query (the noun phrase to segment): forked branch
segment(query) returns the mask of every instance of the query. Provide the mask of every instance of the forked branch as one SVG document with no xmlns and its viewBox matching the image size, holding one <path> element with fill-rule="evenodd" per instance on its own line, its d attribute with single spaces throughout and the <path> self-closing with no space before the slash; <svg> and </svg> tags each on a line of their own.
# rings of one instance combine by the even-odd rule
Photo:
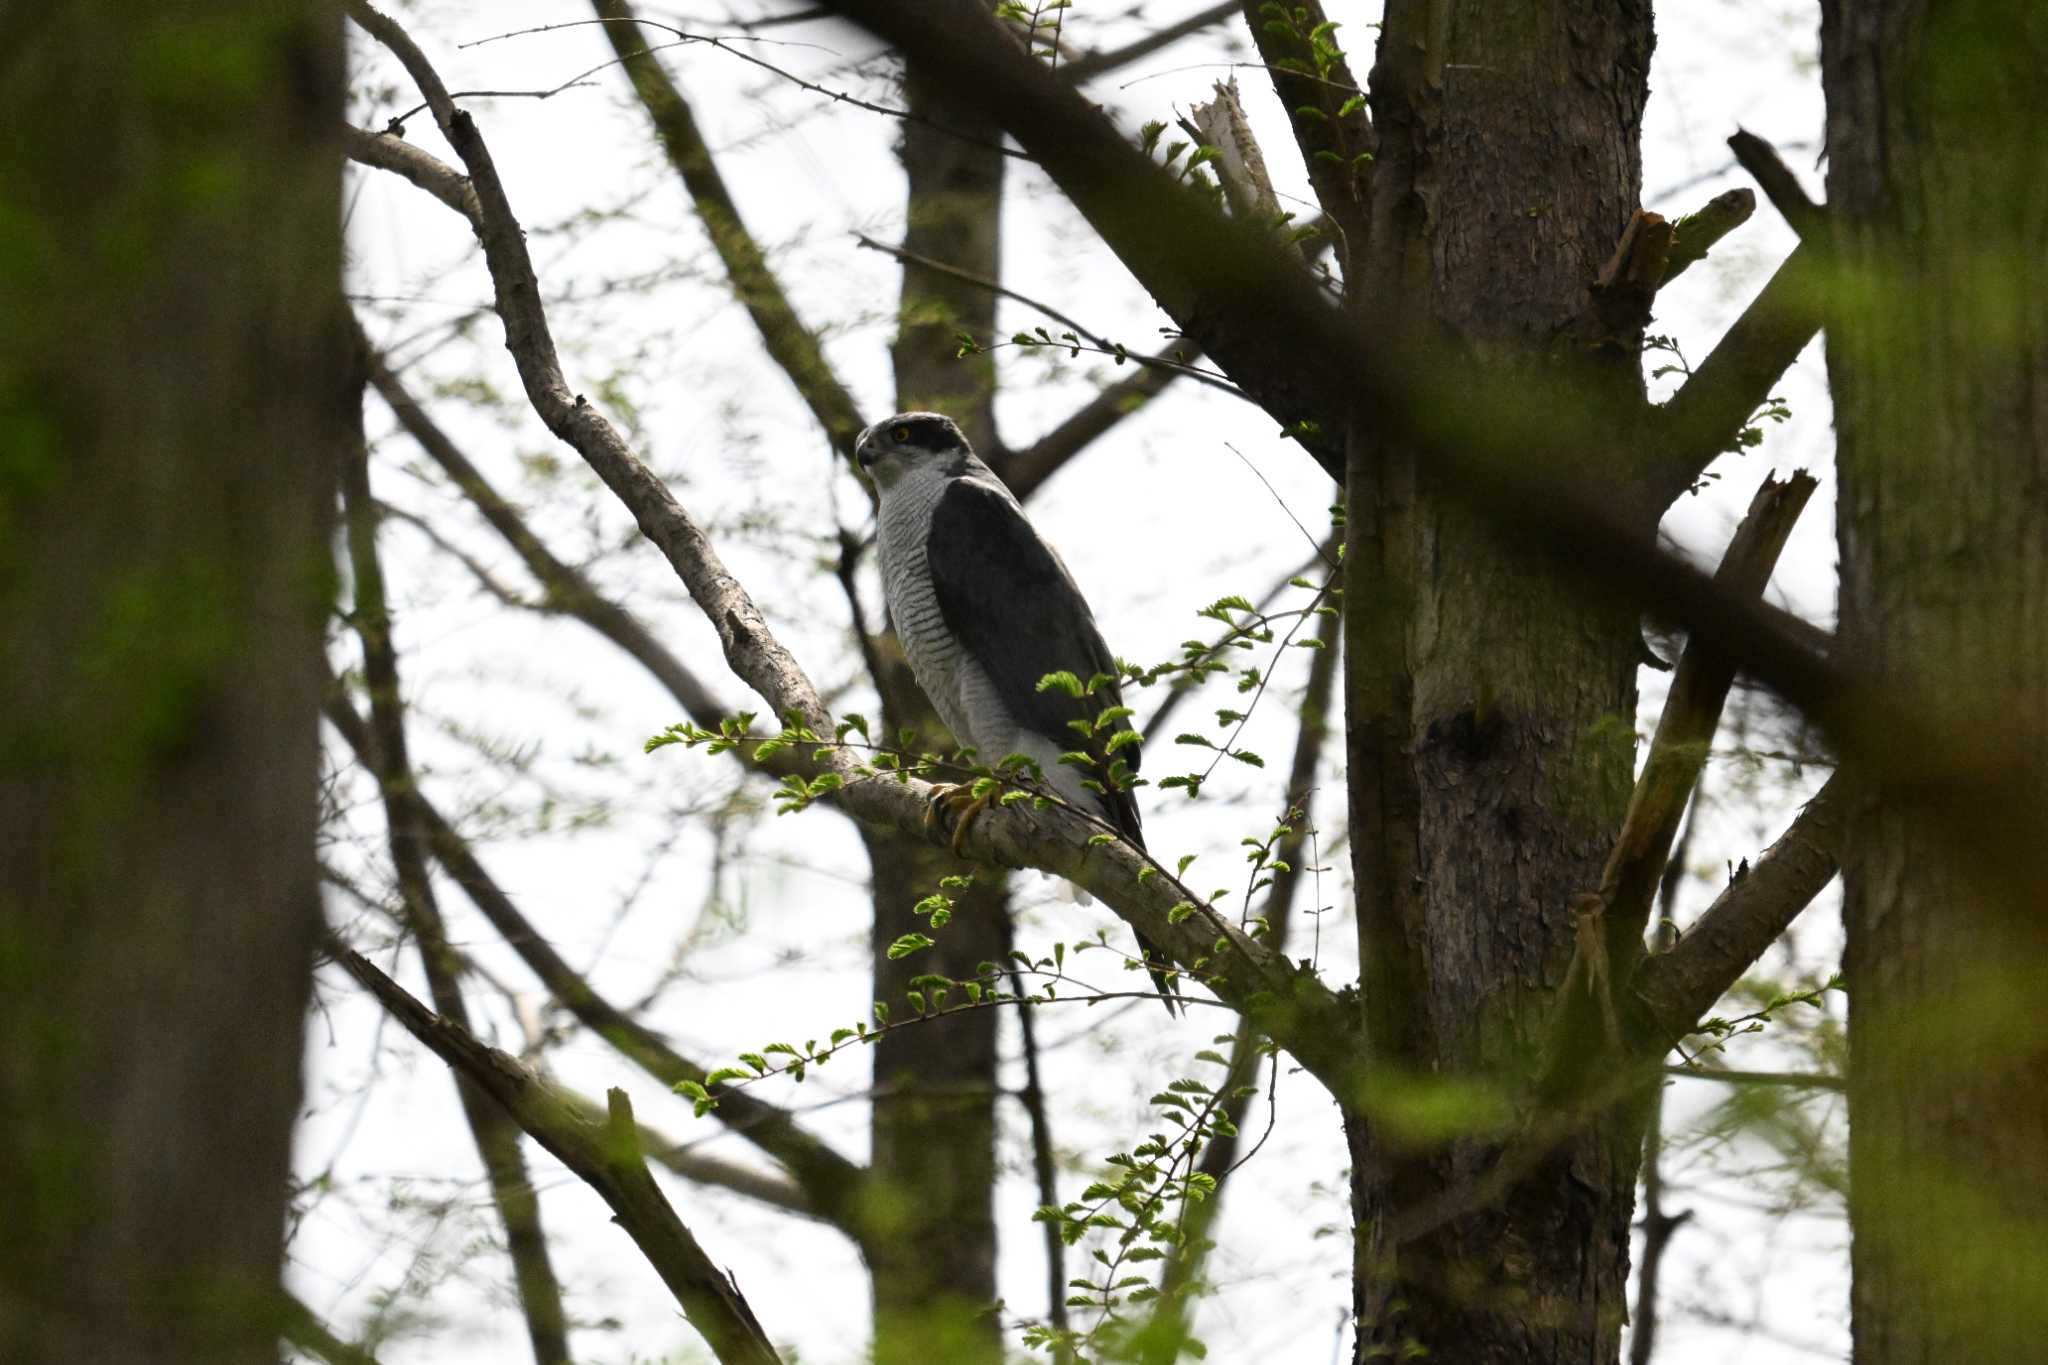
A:
<svg viewBox="0 0 2048 1365">
<path fill-rule="evenodd" d="M 780 1365 L 780 1358 L 732 1278 L 712 1263 L 647 1172 L 630 1103 L 624 1090 L 611 1089 L 608 1122 L 596 1128 L 516 1059 L 487 1045 L 417 1001 L 360 954 L 337 947 L 339 964 L 378 999 L 388 1013 L 442 1060 L 503 1108 L 525 1131 L 600 1195 L 669 1289 L 722 1365 Z"/>
</svg>

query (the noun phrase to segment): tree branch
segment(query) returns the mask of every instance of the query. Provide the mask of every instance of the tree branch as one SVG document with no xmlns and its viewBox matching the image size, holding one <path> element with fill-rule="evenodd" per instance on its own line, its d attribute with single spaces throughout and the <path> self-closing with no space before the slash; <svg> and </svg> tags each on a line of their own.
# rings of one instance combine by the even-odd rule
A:
<svg viewBox="0 0 2048 1365">
<path fill-rule="evenodd" d="M 1143 1335 L 1147 1365 L 1172 1365 L 1185 1342 L 1189 1312 L 1187 1293 L 1199 1280 L 1211 1246 L 1209 1235 L 1219 1220 L 1229 1178 L 1240 1165 L 1241 1130 L 1248 1112 L 1251 1091 L 1257 1087 L 1263 1056 L 1262 1039 L 1241 1020 L 1234 1037 L 1224 1079 L 1217 1088 L 1226 1124 L 1202 1154 L 1199 1170 L 1215 1182 L 1206 1198 L 1186 1205 L 1180 1238 L 1162 1268 L 1157 1305 Z M 1315 781 L 1329 732 L 1329 717 L 1340 653 L 1339 617 L 1327 616 L 1319 619 L 1316 637 L 1323 647 L 1313 652 L 1286 789 L 1286 805 L 1281 821 L 1289 830 L 1277 844 L 1278 867 L 1273 874 L 1262 911 L 1267 923 L 1266 941 L 1285 952 L 1295 904 L 1310 855 Z"/>
<path fill-rule="evenodd" d="M 1604 868 L 1599 894 L 1608 929 L 1610 962 L 1625 975 L 1639 957 L 1653 899 L 1687 804 L 1706 758 L 1737 668 L 1728 655 L 1689 641 L 1675 669 L 1643 770 L 1634 787 L 1622 827 Z M 1733 599 L 1761 596 L 1794 525 L 1817 484 L 1803 469 L 1784 482 L 1766 477 L 1724 553 L 1713 581 Z"/>
<path fill-rule="evenodd" d="M 1060 1206 L 1051 1129 L 1041 1079 L 1034 1010 L 1025 1008 L 1018 1010 L 1026 1083 L 1020 1098 L 1030 1123 L 1033 1171 L 1041 1207 Z M 1064 1332 L 1068 1326 L 1067 1303 L 1069 1283 L 1065 1265 L 1065 1239 L 1058 1221 L 1048 1220 L 1042 1225 L 1046 1258 L 1048 1298 L 1048 1325 L 1056 1332 Z M 1028 995 L 1021 972 L 1014 962 L 1008 968 L 1014 994 L 1020 999 Z M 1073 1353 L 1063 1342 L 1055 1341 L 1053 1365 L 1070 1365 Z"/>
<path fill-rule="evenodd" d="M 802 323 L 760 247 L 748 229 L 684 98 L 648 47 L 633 7 L 625 0 L 592 0 L 593 8 L 656 131 L 668 161 L 682 179 L 708 235 L 726 270 L 733 292 L 755 324 L 771 357 L 789 378 L 839 454 L 851 464 L 854 444 L 866 424 L 855 402 L 826 359 L 817 335 Z"/>
<path fill-rule="evenodd" d="M 397 792 L 397 800 L 413 809 L 423 823 L 432 853 L 552 995 L 577 1018 L 650 1075 L 671 1087 L 684 1080 L 703 1083 L 709 1070 L 679 1055 L 666 1041 L 604 999 L 566 963 L 481 866 L 466 842 L 415 787 Z M 721 1122 L 786 1167 L 825 1218 L 858 1240 L 858 1202 L 865 1171 L 802 1129 L 788 1112 L 741 1090 L 713 1087 Z M 361 758 L 371 742 L 366 724 L 340 696 L 330 693 L 323 713 Z"/>
<path fill-rule="evenodd" d="M 1842 798 L 1839 776 L 1830 778 L 1776 842 L 1752 864 L 1747 874 L 1730 883 L 1669 952 L 1645 958 L 1630 985 L 1626 1004 L 1645 1032 L 1646 1045 L 1660 1055 L 1670 1044 L 1693 1031 L 1702 1017 L 1746 972 L 1836 874 L 1841 847 Z"/>
<path fill-rule="evenodd" d="M 642 1122 L 638 1123 L 638 1143 L 644 1155 L 685 1180 L 741 1195 L 771 1207 L 821 1222 L 831 1223 L 801 1186 L 775 1172 L 693 1152 L 689 1144 L 673 1139 Z M 556 1087 L 555 1093 L 593 1127 L 608 1122 L 608 1110 L 587 1096 Z"/>
<path fill-rule="evenodd" d="M 369 485 L 367 448 L 359 438 L 344 458 L 341 483 L 354 597 L 351 619 L 362 646 L 366 684 L 371 704 L 370 742 L 366 759 L 383 795 L 388 844 L 407 924 L 417 938 L 422 964 L 437 1010 L 466 1030 L 468 1011 L 460 989 L 461 961 L 451 948 L 427 870 L 425 832 L 415 805 L 397 798 L 415 784 L 408 756 L 398 666 L 385 583 L 377 548 L 378 513 Z M 465 1119 L 485 1171 L 514 1271 L 520 1304 L 538 1365 L 565 1365 L 569 1360 L 566 1318 L 534 1190 L 516 1127 L 459 1073 L 456 1078 Z M 353 360 L 360 368 L 367 360 L 367 352 L 358 348 Z"/>
<path fill-rule="evenodd" d="M 578 452 L 635 517 L 640 529 L 661 551 L 716 627 L 729 666 L 780 714 L 793 713 L 815 729 L 829 729 L 824 708 L 794 659 L 769 631 L 756 605 L 725 567 L 702 530 L 627 445 L 616 429 L 564 381 L 523 235 L 483 139 L 470 115 L 454 106 L 441 79 L 404 28 L 363 0 L 344 0 L 350 17 L 397 56 L 427 98 L 437 123 L 468 169 L 482 219 L 479 230 L 507 343 L 533 408 L 549 430 Z"/>
<path fill-rule="evenodd" d="M 1224 0 L 1119 48 L 1098 52 L 1086 52 L 1060 65 L 1058 73 L 1062 79 L 1077 84 L 1124 67 L 1170 45 L 1237 14 L 1241 8 L 1238 0 Z"/>
<path fill-rule="evenodd" d="M 1227 380 L 1170 355 L 1150 357 L 1126 350 L 1111 338 L 1093 331 L 1067 314 L 1048 304 L 988 278 L 904 248 L 890 245 L 858 233 L 854 235 L 859 246 L 891 256 L 900 261 L 962 282 L 1023 304 L 1072 330 L 1090 345 L 1101 351 L 1123 354 L 1134 364 L 1164 370 L 1241 398 L 1248 397 Z"/>
<path fill-rule="evenodd" d="M 1243 0 L 1241 7 L 1256 46 L 1283 107 L 1290 111 L 1293 132 L 1318 202 L 1335 227 L 1340 241 L 1339 259 L 1348 273 L 1356 253 L 1362 250 L 1368 234 L 1372 155 L 1378 143 L 1364 100 L 1364 87 L 1354 78 L 1344 54 L 1336 49 L 1320 0 L 1289 0 L 1286 19 L 1277 19 L 1264 9 L 1264 0 Z"/>
<path fill-rule="evenodd" d="M 1704 258 L 1715 244 L 1754 215 L 1756 195 L 1746 188 L 1737 188 L 1723 193 L 1698 210 L 1677 220 L 1674 226 L 1674 236 L 1662 281 L 1666 285 Z"/>
<path fill-rule="evenodd" d="M 1675 1065 L 1663 1068 L 1665 1076 L 1711 1081 L 1727 1084 L 1777 1086 L 1843 1092 L 1847 1089 L 1846 1077 L 1820 1073 L 1761 1071 Z"/>
<path fill-rule="evenodd" d="M 1066 464 L 1132 414 L 1140 410 L 1174 381 L 1177 372 L 1157 362 L 1169 359 L 1164 355 L 1141 360 L 1139 368 L 1102 390 L 1030 446 L 1020 450 L 1002 452 L 997 471 L 1018 499 L 1026 500 Z"/>
<path fill-rule="evenodd" d="M 1648 447 L 1655 452 L 1644 481 L 1647 504 L 1662 509 L 1693 485 L 1715 457 L 1733 448 L 1737 436 L 1821 326 L 1823 281 L 1816 247 L 1803 243 L 1789 255 L 1760 292 L 1673 397 L 1653 413 Z"/>
<path fill-rule="evenodd" d="M 370 349 L 370 381 L 406 432 L 441 469 L 515 553 L 546 592 L 545 608 L 575 617 L 648 669 L 696 724 L 714 729 L 733 709 L 720 699 L 635 616 L 600 593 L 583 572 L 555 556 L 535 535 L 515 507 L 500 494 L 418 402 L 378 352 Z M 769 763 L 770 770 L 796 770 L 796 765 Z"/>
<path fill-rule="evenodd" d="M 1756 180 L 1768 199 L 1803 242 L 1825 245 L 1826 237 L 1825 211 L 1808 196 L 1795 175 L 1766 141 L 1744 130 L 1739 130 L 1726 141 L 1738 163 Z"/>
<path fill-rule="evenodd" d="M 811 682 L 770 630 L 742 586 L 724 567 L 703 532 L 594 407 L 574 399 L 562 379 L 525 243 L 481 136 L 469 116 L 453 106 L 432 66 L 401 27 L 362 0 L 345 0 L 351 16 L 399 57 L 429 100 L 438 123 L 468 167 L 484 220 L 485 253 L 511 350 L 534 408 L 551 431 L 577 450 L 629 509 L 719 631 L 729 666 L 780 715 L 828 735 L 831 721 Z M 1359 1083 L 1349 1012 L 1320 981 L 1249 938 L 1146 856 L 1123 843 L 1091 844 L 1101 825 L 1063 809 L 1029 812 L 991 807 L 973 825 L 961 851 L 980 861 L 1044 870 L 1065 877 L 1097 896 L 1276 1040 L 1333 1090 L 1346 1094 Z M 831 746 L 823 759 L 845 785 L 838 796 L 862 820 L 927 840 L 926 783 L 866 777 L 848 751 Z M 977 12 L 977 33 L 1007 43 Z"/>
<path fill-rule="evenodd" d="M 282 1299 L 280 1335 L 294 1347 L 331 1365 L 380 1365 L 375 1356 L 365 1348 L 341 1339 L 302 1300 L 288 1292 L 280 1291 Z"/>
<path fill-rule="evenodd" d="M 372 133 L 345 123 L 341 131 L 346 156 L 362 165 L 395 173 L 432 195 L 480 229 L 483 217 L 470 179 L 395 132 Z"/>
<path fill-rule="evenodd" d="M 780 1359 L 731 1277 L 714 1266 L 656 1185 L 641 1155 L 630 1101 L 623 1089 L 611 1089 L 609 1121 L 601 1130 L 585 1122 L 574 1108 L 513 1057 L 483 1044 L 463 1029 L 423 1006 L 362 956 L 341 947 L 336 958 L 342 967 L 382 1002 L 387 1012 L 454 1070 L 503 1107 L 516 1123 L 605 1199 L 619 1223 L 661 1277 L 722 1365 L 780 1365 Z"/>
</svg>

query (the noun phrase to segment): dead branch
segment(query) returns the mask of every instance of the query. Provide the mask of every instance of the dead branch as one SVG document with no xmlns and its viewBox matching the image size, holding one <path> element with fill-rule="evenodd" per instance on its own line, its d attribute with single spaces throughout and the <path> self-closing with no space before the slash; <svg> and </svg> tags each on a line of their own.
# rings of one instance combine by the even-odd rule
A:
<svg viewBox="0 0 2048 1365">
<path fill-rule="evenodd" d="M 1234 74 L 1227 80 L 1213 83 L 1214 101 L 1192 105 L 1189 117 L 1198 144 L 1215 147 L 1220 155 L 1213 165 L 1234 214 L 1271 226 L 1281 220 L 1281 209 L 1261 151 L 1242 106 Z"/>
<path fill-rule="evenodd" d="M 668 161 L 682 179 L 713 246 L 724 265 L 733 292 L 754 322 L 769 355 L 789 378 L 839 454 L 851 465 L 853 445 L 866 424 L 853 398 L 826 359 L 817 335 L 801 321 L 754 236 L 750 233 L 685 100 L 647 44 L 634 8 L 625 0 L 592 0 L 593 8 L 656 131 Z"/>
<path fill-rule="evenodd" d="M 1756 195 L 1746 188 L 1736 188 L 1717 196 L 1700 209 L 1677 220 L 1673 225 L 1674 235 L 1662 282 L 1667 286 L 1686 270 L 1703 259 L 1720 240 L 1749 220 L 1755 211 Z"/>
<path fill-rule="evenodd" d="M 622 1089 L 610 1090 L 608 1123 L 596 1128 L 515 1058 L 481 1043 L 468 1032 L 423 1006 L 362 956 L 344 948 L 336 954 L 341 966 L 380 1001 L 388 1013 L 440 1058 L 498 1104 L 528 1134 L 597 1192 L 665 1283 L 722 1365 L 780 1365 L 780 1358 L 732 1278 L 712 1263 L 647 1172 L 629 1099 Z"/>
<path fill-rule="evenodd" d="M 1808 196 L 1795 175 L 1766 141 L 1744 130 L 1739 130 L 1727 142 L 1737 161 L 1756 181 L 1772 204 L 1803 242 L 1825 245 L 1825 211 Z"/>
<path fill-rule="evenodd" d="M 1293 132 L 1318 202 L 1349 250 L 1340 250 L 1340 261 L 1349 269 L 1348 253 L 1361 250 L 1368 234 L 1372 157 L 1378 142 L 1365 105 L 1364 90 L 1341 54 L 1315 76 L 1298 67 L 1311 59 L 1311 32 L 1323 28 L 1327 17 L 1319 0 L 1290 0 L 1284 33 L 1275 29 L 1273 16 L 1263 11 L 1263 0 L 1242 0 L 1241 8 L 1262 61 L 1266 64 L 1282 106 L 1291 112 Z"/>
</svg>

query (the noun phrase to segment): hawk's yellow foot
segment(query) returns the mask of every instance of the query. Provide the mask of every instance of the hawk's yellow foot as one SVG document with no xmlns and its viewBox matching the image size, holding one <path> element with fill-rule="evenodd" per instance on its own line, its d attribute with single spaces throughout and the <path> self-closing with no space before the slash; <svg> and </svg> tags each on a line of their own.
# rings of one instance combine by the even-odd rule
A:
<svg viewBox="0 0 2048 1365">
<path fill-rule="evenodd" d="M 972 823 L 987 806 L 1000 788 L 993 785 L 980 796 L 974 796 L 971 786 L 958 784 L 936 784 L 928 800 L 925 822 L 928 828 L 936 827 L 950 831 L 950 845 L 955 854 L 961 854 L 966 835 Z"/>
</svg>

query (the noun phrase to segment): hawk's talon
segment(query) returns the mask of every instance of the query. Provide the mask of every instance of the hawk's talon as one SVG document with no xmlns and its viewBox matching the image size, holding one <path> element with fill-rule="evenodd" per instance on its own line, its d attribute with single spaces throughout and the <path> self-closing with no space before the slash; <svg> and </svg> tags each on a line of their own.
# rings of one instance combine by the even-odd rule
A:
<svg viewBox="0 0 2048 1365">
<path fill-rule="evenodd" d="M 936 784 L 928 798 L 925 822 L 927 829 L 937 828 L 949 831 L 951 849 L 957 855 L 962 854 L 964 841 L 973 822 L 988 805 L 999 788 L 993 786 L 980 796 L 974 795 L 971 786 L 959 784 Z"/>
</svg>

